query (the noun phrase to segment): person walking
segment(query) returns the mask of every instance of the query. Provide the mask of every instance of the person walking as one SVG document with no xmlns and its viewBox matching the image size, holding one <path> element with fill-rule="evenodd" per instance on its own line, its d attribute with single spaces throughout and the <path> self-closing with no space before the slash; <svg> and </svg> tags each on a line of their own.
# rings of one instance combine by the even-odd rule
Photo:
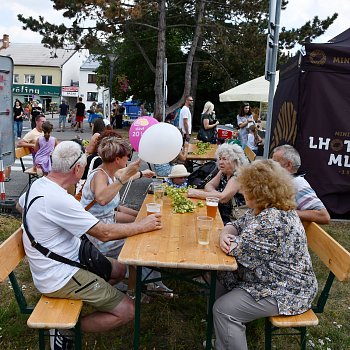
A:
<svg viewBox="0 0 350 350">
<path fill-rule="evenodd" d="M 192 128 L 192 117 L 191 113 L 190 108 L 193 104 L 193 100 L 192 96 L 187 96 L 185 103 L 180 112 L 179 123 L 179 127 L 182 133 L 184 140 L 185 141 L 189 142 L 191 134 Z"/>
<path fill-rule="evenodd" d="M 42 113 L 42 108 L 40 107 L 39 106 L 37 101 L 35 100 L 34 99 L 32 103 L 31 118 L 31 129 L 37 128 L 36 127 L 36 117 Z"/>
<path fill-rule="evenodd" d="M 15 103 L 13 111 L 14 121 L 14 132 L 16 136 L 17 134 L 17 139 L 21 139 L 23 126 L 23 115 L 24 111 L 22 106 L 19 100 L 16 100 Z"/>
<path fill-rule="evenodd" d="M 82 134 L 84 132 L 83 127 L 83 122 L 85 115 L 85 105 L 82 101 L 82 99 L 83 98 L 79 97 L 79 101 L 76 105 L 75 107 L 76 117 L 76 130 L 74 131 L 79 132 L 79 130 Z"/>
<path fill-rule="evenodd" d="M 64 132 L 65 130 L 65 126 L 69 109 L 69 106 L 66 104 L 64 100 L 62 100 L 62 102 L 59 106 L 59 130 L 58 128 L 57 132 Z"/>
</svg>

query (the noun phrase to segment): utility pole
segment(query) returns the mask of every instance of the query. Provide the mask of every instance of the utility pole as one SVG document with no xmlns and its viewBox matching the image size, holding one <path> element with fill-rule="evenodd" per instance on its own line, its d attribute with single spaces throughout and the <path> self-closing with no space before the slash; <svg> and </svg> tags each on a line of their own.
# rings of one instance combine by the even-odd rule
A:
<svg viewBox="0 0 350 350">
<path fill-rule="evenodd" d="M 268 107 L 265 139 L 264 146 L 264 154 L 262 158 L 267 159 L 269 155 L 269 152 L 271 133 L 273 103 L 275 88 L 276 69 L 277 63 L 277 57 L 279 46 L 280 15 L 281 13 L 281 0 L 270 0 L 269 9 L 269 26 L 268 31 L 266 52 L 265 75 L 265 79 L 270 82 L 269 88 L 268 103 Z"/>
</svg>

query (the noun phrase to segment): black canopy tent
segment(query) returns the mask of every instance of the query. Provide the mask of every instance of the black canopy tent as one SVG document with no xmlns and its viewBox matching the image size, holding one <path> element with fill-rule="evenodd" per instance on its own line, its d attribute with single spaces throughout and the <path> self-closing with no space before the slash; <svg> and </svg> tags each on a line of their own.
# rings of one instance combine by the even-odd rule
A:
<svg viewBox="0 0 350 350">
<path fill-rule="evenodd" d="M 301 171 L 306 173 L 306 178 L 322 200 L 333 217 L 350 218 L 350 28 L 333 39 L 330 43 L 322 44 L 305 44 L 305 55 L 299 53 L 280 69 L 280 78 L 274 99 L 271 130 L 270 151 L 277 146 L 286 143 L 294 145 L 300 153 L 302 161 Z"/>
</svg>

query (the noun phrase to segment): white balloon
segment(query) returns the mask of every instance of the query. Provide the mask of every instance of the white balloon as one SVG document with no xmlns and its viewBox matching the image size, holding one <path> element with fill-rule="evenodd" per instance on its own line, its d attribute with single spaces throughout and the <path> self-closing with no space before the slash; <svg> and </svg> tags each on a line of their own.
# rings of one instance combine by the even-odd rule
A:
<svg viewBox="0 0 350 350">
<path fill-rule="evenodd" d="M 182 136 L 180 132 L 176 127 L 171 124 L 161 122 L 150 127 L 144 132 L 140 140 L 139 147 L 139 157 L 143 160 L 150 163 L 155 164 L 160 164 L 167 163 L 171 161 L 177 157 L 181 150 L 183 141 Z"/>
</svg>

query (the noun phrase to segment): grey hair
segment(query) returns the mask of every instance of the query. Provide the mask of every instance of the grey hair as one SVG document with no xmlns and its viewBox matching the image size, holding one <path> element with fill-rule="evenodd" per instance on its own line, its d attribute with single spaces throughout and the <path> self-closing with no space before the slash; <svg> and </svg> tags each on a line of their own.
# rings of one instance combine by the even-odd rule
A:
<svg viewBox="0 0 350 350">
<path fill-rule="evenodd" d="M 72 165 L 78 164 L 86 166 L 87 161 L 86 156 L 83 152 L 81 147 L 78 143 L 71 141 L 61 141 L 55 148 L 52 154 L 52 171 L 56 172 L 65 173 L 69 173 L 72 169 Z"/>
<path fill-rule="evenodd" d="M 275 148 L 273 151 L 273 154 L 277 152 L 278 151 L 282 152 L 282 156 L 286 161 L 290 161 L 292 164 L 293 170 L 296 172 L 299 168 L 301 164 L 301 160 L 299 152 L 292 146 L 290 145 L 285 144 Z"/>
<path fill-rule="evenodd" d="M 215 156 L 218 161 L 223 155 L 232 163 L 236 162 L 236 163 L 238 167 L 249 163 L 245 155 L 243 150 L 240 146 L 236 144 L 232 144 L 224 143 L 219 146 L 216 152 Z"/>
<path fill-rule="evenodd" d="M 212 102 L 208 101 L 207 101 L 204 106 L 202 113 L 203 114 L 212 114 L 212 113 L 214 110 L 214 104 Z"/>
</svg>

